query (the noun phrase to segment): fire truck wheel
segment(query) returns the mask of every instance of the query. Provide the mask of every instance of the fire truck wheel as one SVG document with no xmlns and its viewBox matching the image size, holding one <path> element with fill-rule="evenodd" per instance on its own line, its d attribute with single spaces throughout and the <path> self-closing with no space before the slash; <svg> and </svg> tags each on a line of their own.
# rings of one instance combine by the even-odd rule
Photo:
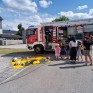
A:
<svg viewBox="0 0 93 93">
<path fill-rule="evenodd" d="M 42 54 L 44 50 L 43 46 L 35 46 L 34 49 L 35 53 L 40 54 L 41 52 Z"/>
</svg>

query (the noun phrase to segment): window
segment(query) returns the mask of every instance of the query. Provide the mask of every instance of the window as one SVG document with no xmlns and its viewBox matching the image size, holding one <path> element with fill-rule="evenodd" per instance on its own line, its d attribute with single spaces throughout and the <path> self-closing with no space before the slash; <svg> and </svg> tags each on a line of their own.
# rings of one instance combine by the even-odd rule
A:
<svg viewBox="0 0 93 93">
<path fill-rule="evenodd" d="M 34 28 L 27 30 L 27 36 L 35 35 L 35 33 L 36 29 Z"/>
<path fill-rule="evenodd" d="M 74 27 L 68 27 L 68 34 L 71 35 L 76 35 L 76 28 Z"/>
<path fill-rule="evenodd" d="M 85 26 L 84 27 L 84 32 L 93 32 L 93 25 L 87 25 Z"/>
</svg>

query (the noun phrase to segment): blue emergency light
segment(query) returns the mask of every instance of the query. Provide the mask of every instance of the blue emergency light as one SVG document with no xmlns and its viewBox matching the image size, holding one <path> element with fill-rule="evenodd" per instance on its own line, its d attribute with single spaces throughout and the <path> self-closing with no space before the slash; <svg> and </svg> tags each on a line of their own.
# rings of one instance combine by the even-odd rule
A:
<svg viewBox="0 0 93 93">
<path fill-rule="evenodd" d="M 35 27 L 34 26 L 34 25 L 32 25 L 27 28 Z"/>
</svg>

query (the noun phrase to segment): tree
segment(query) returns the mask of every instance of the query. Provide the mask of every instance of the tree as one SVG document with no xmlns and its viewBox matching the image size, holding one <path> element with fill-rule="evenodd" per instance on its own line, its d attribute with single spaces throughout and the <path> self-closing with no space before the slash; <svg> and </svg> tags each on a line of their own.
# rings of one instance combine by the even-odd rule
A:
<svg viewBox="0 0 93 93">
<path fill-rule="evenodd" d="M 69 18 L 65 16 L 64 16 L 57 18 L 52 21 L 52 22 L 63 21 L 69 21 Z"/>
<path fill-rule="evenodd" d="M 18 27 L 18 33 L 17 34 L 21 36 L 22 36 L 22 32 L 24 29 L 22 26 L 22 24 L 19 24 Z"/>
</svg>

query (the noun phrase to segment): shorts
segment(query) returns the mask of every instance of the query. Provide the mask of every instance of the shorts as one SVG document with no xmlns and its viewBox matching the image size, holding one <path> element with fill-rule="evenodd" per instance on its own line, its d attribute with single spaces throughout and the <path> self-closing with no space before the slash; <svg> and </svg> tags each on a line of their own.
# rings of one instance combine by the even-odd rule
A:
<svg viewBox="0 0 93 93">
<path fill-rule="evenodd" d="M 84 50 L 84 56 L 90 56 L 90 50 Z"/>
</svg>

